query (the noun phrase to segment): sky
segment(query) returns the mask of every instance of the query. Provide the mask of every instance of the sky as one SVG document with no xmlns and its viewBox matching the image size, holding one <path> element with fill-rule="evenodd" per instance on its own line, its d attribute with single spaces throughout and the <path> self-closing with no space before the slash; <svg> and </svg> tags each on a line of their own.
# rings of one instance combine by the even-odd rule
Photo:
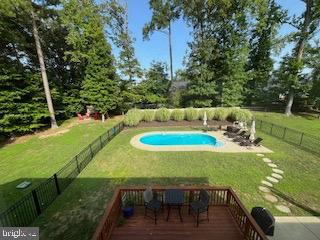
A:
<svg viewBox="0 0 320 240">
<path fill-rule="evenodd" d="M 149 0 L 127 0 L 128 4 L 128 16 L 129 28 L 132 35 L 136 40 L 134 45 L 136 56 L 143 68 L 147 69 L 152 61 L 163 61 L 169 63 L 168 36 L 160 32 L 154 32 L 150 37 L 150 41 L 143 41 L 142 29 L 145 24 L 150 21 L 152 14 L 151 10 L 149 8 Z M 183 60 L 188 49 L 188 44 L 192 39 L 190 35 L 191 30 L 182 19 L 181 19 L 174 22 L 172 26 L 172 39 L 173 61 L 173 68 L 175 72 L 178 68 L 183 68 Z M 304 11 L 304 3 L 300 0 L 276 0 L 282 7 L 288 11 L 289 17 L 294 14 L 299 15 Z M 291 51 L 293 45 L 287 45 L 281 52 L 280 56 L 273 56 L 277 64 L 283 55 Z M 282 35 L 290 33 L 294 28 L 286 24 L 280 28 L 279 34 Z M 115 55 L 117 56 L 118 51 L 114 48 Z"/>
</svg>

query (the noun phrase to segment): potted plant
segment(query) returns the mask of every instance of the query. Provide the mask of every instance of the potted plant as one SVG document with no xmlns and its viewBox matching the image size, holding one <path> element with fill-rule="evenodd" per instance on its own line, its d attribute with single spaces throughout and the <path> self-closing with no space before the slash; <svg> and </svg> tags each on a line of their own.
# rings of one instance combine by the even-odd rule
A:
<svg viewBox="0 0 320 240">
<path fill-rule="evenodd" d="M 125 200 L 123 206 L 122 210 L 123 212 L 123 217 L 125 218 L 129 218 L 133 215 L 134 211 L 134 202 L 131 200 Z"/>
</svg>

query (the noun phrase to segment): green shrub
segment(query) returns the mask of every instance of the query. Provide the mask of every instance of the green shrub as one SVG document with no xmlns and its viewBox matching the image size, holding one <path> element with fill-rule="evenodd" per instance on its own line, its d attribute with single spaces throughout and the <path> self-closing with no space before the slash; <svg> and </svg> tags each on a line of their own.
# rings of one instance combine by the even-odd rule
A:
<svg viewBox="0 0 320 240">
<path fill-rule="evenodd" d="M 237 108 L 232 108 L 230 112 L 228 117 L 230 121 L 236 121 L 245 122 L 249 122 L 252 118 L 252 113 L 248 110 Z"/>
<path fill-rule="evenodd" d="M 191 108 L 186 108 L 185 111 L 185 119 L 189 121 L 198 120 L 199 114 L 197 109 L 190 107 Z"/>
<path fill-rule="evenodd" d="M 229 109 L 225 108 L 216 108 L 214 112 L 214 116 L 213 119 L 220 121 L 222 121 L 226 120 L 229 114 Z"/>
<path fill-rule="evenodd" d="M 158 108 L 160 109 L 156 110 L 155 117 L 156 120 L 161 122 L 165 122 L 170 120 L 170 111 L 166 108 Z"/>
<path fill-rule="evenodd" d="M 212 120 L 214 117 L 215 109 L 213 108 L 203 108 L 199 110 L 199 119 L 202 120 L 203 120 L 204 114 L 206 111 L 207 119 L 208 120 Z"/>
<path fill-rule="evenodd" d="M 171 113 L 171 119 L 175 121 L 180 121 L 184 120 L 185 114 L 183 109 L 174 109 Z"/>
<path fill-rule="evenodd" d="M 143 113 L 143 119 L 145 122 L 149 122 L 154 121 L 155 117 L 155 110 L 144 110 Z"/>
<path fill-rule="evenodd" d="M 143 112 L 139 109 L 130 109 L 126 114 L 124 120 L 124 124 L 127 126 L 137 126 L 139 123 L 143 118 Z"/>
</svg>

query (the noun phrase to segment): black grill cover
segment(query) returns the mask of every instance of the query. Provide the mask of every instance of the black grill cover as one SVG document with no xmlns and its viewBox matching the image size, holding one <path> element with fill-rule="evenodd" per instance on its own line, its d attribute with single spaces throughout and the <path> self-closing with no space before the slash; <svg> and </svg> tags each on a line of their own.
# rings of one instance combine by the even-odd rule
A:
<svg viewBox="0 0 320 240">
<path fill-rule="evenodd" d="M 275 220 L 271 213 L 266 209 L 262 207 L 253 207 L 251 213 L 252 217 L 256 220 L 257 223 L 266 235 L 273 236 L 274 234 Z"/>
</svg>

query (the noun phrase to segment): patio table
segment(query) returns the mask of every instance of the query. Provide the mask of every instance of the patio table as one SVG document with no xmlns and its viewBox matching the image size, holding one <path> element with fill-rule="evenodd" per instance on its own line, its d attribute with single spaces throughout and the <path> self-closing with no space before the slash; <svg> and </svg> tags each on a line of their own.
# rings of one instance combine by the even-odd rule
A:
<svg viewBox="0 0 320 240">
<path fill-rule="evenodd" d="M 179 189 L 167 189 L 165 192 L 165 204 L 166 204 L 168 208 L 167 221 L 169 220 L 170 213 L 171 209 L 178 209 L 180 220 L 182 223 L 183 221 L 181 212 L 181 208 L 184 202 L 184 198 L 183 191 Z"/>
</svg>

